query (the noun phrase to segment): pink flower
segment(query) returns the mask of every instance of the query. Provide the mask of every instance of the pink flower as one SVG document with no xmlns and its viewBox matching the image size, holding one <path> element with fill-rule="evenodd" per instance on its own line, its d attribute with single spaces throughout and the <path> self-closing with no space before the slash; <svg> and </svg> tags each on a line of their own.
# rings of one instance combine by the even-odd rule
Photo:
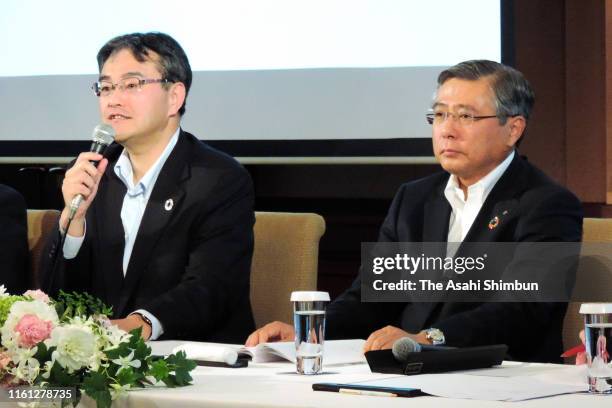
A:
<svg viewBox="0 0 612 408">
<path fill-rule="evenodd" d="M 29 290 L 24 293 L 24 296 L 26 296 L 31 298 L 35 300 L 39 300 L 49 304 L 50 299 L 49 296 L 42 291 L 38 289 L 36 290 Z"/>
<path fill-rule="evenodd" d="M 51 321 L 44 321 L 34 314 L 24 314 L 15 327 L 15 332 L 19 332 L 19 345 L 23 347 L 32 347 L 51 336 L 50 335 L 53 326 Z"/>
</svg>

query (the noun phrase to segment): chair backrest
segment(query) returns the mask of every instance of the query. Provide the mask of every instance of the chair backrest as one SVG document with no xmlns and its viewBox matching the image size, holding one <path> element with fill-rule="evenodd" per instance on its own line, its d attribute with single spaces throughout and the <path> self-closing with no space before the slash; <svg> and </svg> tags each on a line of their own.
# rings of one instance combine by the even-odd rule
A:
<svg viewBox="0 0 612 408">
<path fill-rule="evenodd" d="M 294 213 L 256 212 L 256 222 L 254 228 L 254 251 L 251 272 L 251 283 L 250 294 L 255 322 L 258 328 L 271 321 L 277 320 L 292 323 L 292 305 L 289 300 L 291 292 L 297 290 L 316 290 L 319 240 L 325 231 L 325 221 L 321 216 L 311 213 Z"/>
<path fill-rule="evenodd" d="M 28 236 L 28 241 L 30 261 L 30 281 L 35 288 L 39 288 L 41 284 L 41 259 L 48 237 L 53 231 L 57 224 L 60 212 L 56 210 L 33 210 L 29 209 L 27 212 Z"/>
<path fill-rule="evenodd" d="M 579 312 L 581 302 L 570 302 L 564 319 L 563 330 L 563 341 L 564 351 L 580 343 L 578 334 L 584 327 L 583 319 Z M 583 224 L 583 243 L 608 243 L 612 242 L 612 219 L 607 219 L 585 218 Z M 604 274 L 597 275 L 598 281 L 592 281 L 593 275 L 585 272 L 588 266 L 582 259 L 578 269 L 576 279 L 576 287 L 587 288 L 592 288 L 593 292 L 602 293 L 602 290 L 606 291 L 609 301 L 612 301 L 612 279 Z M 573 363 L 573 359 L 567 359 L 566 362 Z"/>
</svg>

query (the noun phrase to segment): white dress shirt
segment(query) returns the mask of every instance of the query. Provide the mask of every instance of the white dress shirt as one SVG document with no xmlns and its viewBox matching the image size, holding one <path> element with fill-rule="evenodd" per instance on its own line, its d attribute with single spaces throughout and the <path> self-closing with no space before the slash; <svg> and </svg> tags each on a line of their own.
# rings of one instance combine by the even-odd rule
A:
<svg viewBox="0 0 612 408">
<path fill-rule="evenodd" d="M 449 227 L 447 240 L 448 244 L 448 256 L 452 256 L 459 246 L 451 243 L 459 243 L 463 241 L 492 189 L 510 164 L 515 154 L 514 149 L 497 167 L 476 183 L 468 187 L 466 195 L 462 190 L 455 175 L 450 176 L 444 191 L 444 194 L 452 209 L 449 221 Z"/>
<path fill-rule="evenodd" d="M 179 129 L 177 129 L 164 150 L 156 161 L 135 186 L 133 179 L 133 170 L 127 150 L 123 150 L 114 167 L 114 171 L 117 176 L 128 188 L 122 204 L 121 217 L 124 233 L 125 244 L 123 258 L 123 274 L 126 275 L 131 255 L 145 209 L 160 172 L 167 159 L 178 141 Z M 65 243 L 63 248 L 64 258 L 69 259 L 76 257 L 86 234 L 81 237 L 74 237 L 67 234 Z M 140 309 L 134 312 L 141 313 L 151 320 L 152 326 L 151 340 L 155 340 L 163 334 L 163 327 L 157 318 L 145 310 Z"/>
</svg>

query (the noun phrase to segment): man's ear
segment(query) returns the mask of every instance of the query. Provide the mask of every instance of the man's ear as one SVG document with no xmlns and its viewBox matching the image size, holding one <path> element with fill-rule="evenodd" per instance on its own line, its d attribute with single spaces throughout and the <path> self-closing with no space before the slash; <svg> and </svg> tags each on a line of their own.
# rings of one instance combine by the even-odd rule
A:
<svg viewBox="0 0 612 408">
<path fill-rule="evenodd" d="M 509 130 L 509 137 L 507 143 L 509 147 L 515 146 L 522 136 L 525 130 L 527 124 L 526 119 L 522 116 L 518 116 L 514 117 L 508 118 L 508 122 L 506 124 Z"/>
<path fill-rule="evenodd" d="M 186 98 L 186 92 L 185 85 L 181 82 L 175 82 L 177 83 L 172 83 L 170 88 L 168 91 L 170 100 L 169 106 L 168 115 L 171 116 L 177 115 Z"/>
</svg>

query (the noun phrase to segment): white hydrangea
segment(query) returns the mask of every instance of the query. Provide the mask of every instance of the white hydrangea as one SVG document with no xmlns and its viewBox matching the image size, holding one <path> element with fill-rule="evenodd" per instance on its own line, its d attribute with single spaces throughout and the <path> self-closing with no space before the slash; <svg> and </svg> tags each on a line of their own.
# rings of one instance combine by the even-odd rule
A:
<svg viewBox="0 0 612 408">
<path fill-rule="evenodd" d="M 51 338 L 47 340 L 47 345 L 50 347 L 56 346 L 56 350 L 52 354 L 52 360 L 57 362 L 70 373 L 84 367 L 99 366 L 100 353 L 98 353 L 98 340 L 91 327 L 86 324 L 72 322 L 74 323 L 61 326 L 55 327 L 51 333 Z"/>
</svg>

